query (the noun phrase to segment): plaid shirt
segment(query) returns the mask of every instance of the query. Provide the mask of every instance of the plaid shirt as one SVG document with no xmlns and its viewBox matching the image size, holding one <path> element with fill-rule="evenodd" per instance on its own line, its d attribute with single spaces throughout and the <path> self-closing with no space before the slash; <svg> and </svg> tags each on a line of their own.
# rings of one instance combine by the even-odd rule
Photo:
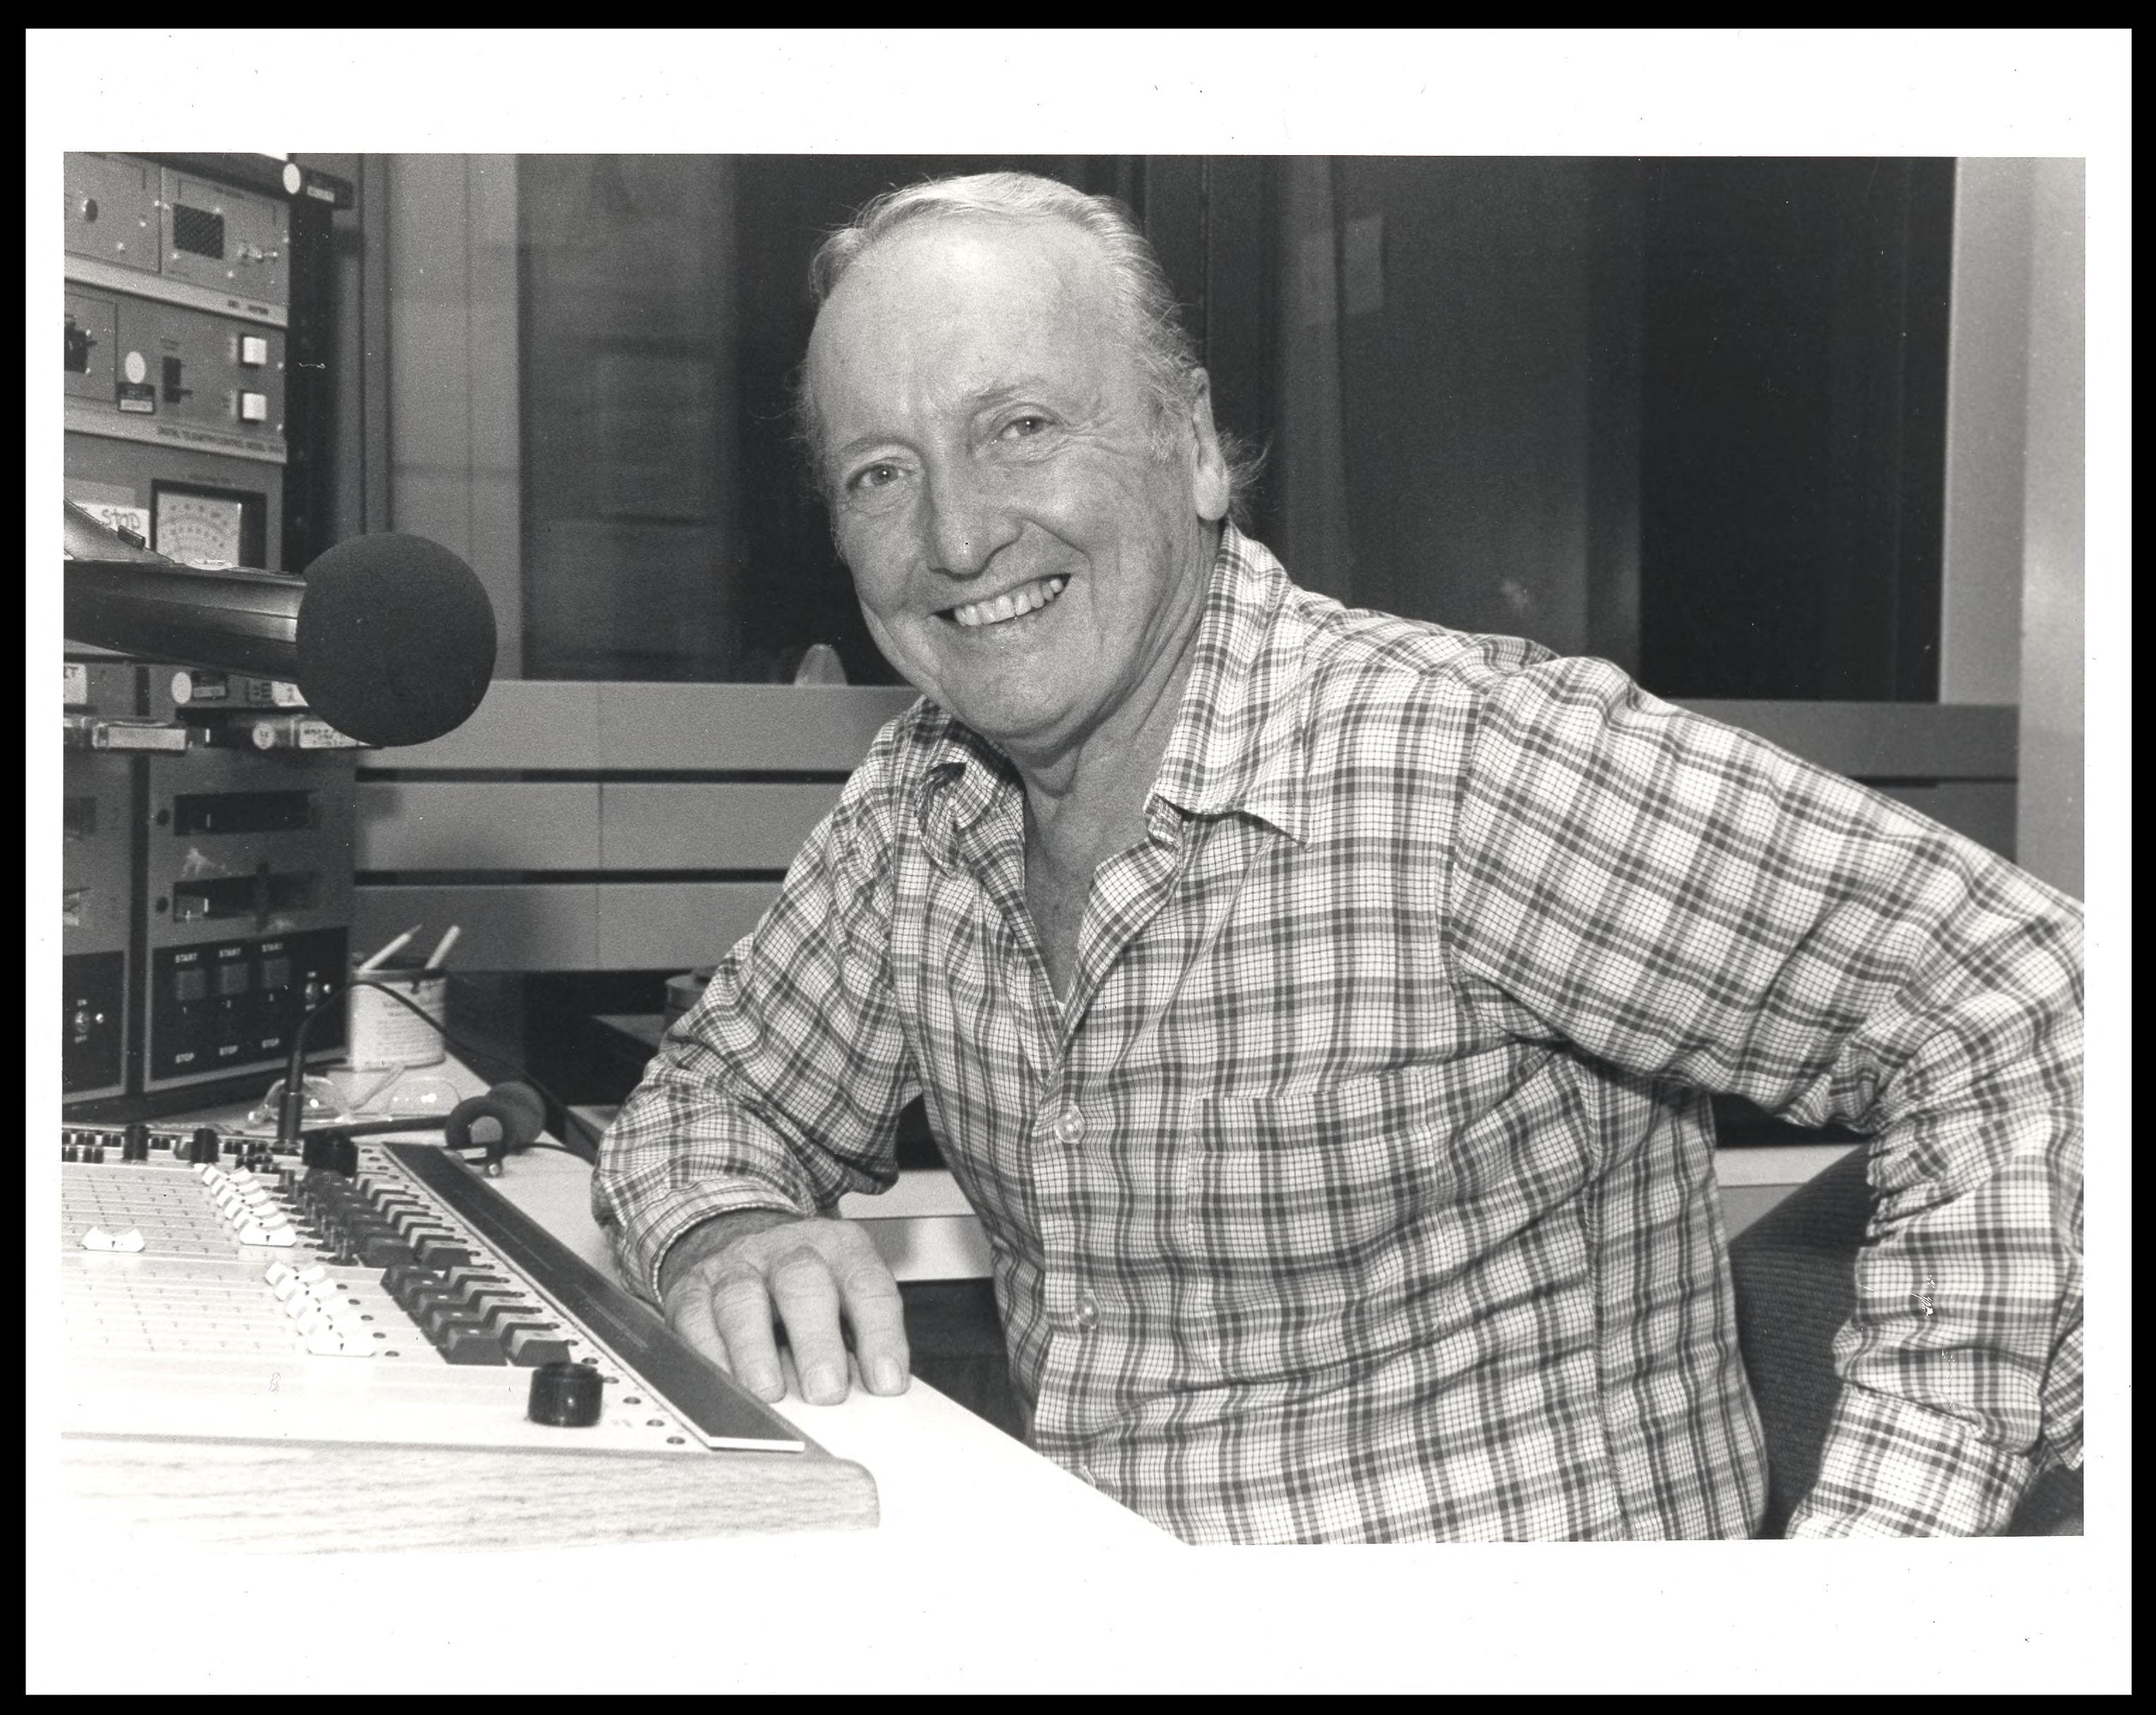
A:
<svg viewBox="0 0 2156 1715">
<path fill-rule="evenodd" d="M 630 1278 L 652 1288 L 666 1247 L 700 1220 L 747 1206 L 816 1210 L 893 1180 L 895 1116 L 916 1091 L 990 1243 L 1013 1369 L 1036 1449 L 1192 1541 L 1743 1536 L 1763 1505 L 1762 1438 L 1737 1349 L 1707 1092 L 1730 1092 L 1799 1121 L 1868 1131 L 1878 1206 L 1837 1358 L 1845 1381 L 1818 1484 L 1791 1527 L 1807 1534 L 1966 1533 L 1999 1528 L 2038 1462 L 2080 1458 L 2079 909 L 2004 862 L 1888 800 L 1643 693 L 1608 664 L 1341 607 L 1294 586 L 1268 551 L 1225 530 L 1178 719 L 1147 809 L 1147 837 L 1098 869 L 1067 997 L 1055 996 L 1024 902 L 1022 787 L 998 753 L 925 701 L 889 725 L 790 873 L 778 900 L 666 1042 L 607 1139 L 593 1195 Z"/>
</svg>

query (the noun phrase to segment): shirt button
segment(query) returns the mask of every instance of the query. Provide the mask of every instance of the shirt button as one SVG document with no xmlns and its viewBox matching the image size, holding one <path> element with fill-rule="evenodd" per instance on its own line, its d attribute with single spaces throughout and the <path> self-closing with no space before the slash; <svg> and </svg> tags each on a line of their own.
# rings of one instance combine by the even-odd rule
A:
<svg viewBox="0 0 2156 1715">
<path fill-rule="evenodd" d="M 1089 1293 L 1081 1294 L 1076 1306 L 1074 1319 L 1077 1327 L 1083 1330 L 1091 1330 L 1097 1324 L 1099 1318 L 1099 1309 L 1096 1300 Z"/>
<path fill-rule="evenodd" d="M 1067 1145 L 1077 1143 L 1085 1134 L 1086 1123 L 1082 1115 L 1075 1106 L 1065 1109 L 1058 1115 L 1052 1127 L 1052 1133 L 1057 1140 Z"/>
<path fill-rule="evenodd" d="M 1098 1488 L 1098 1478 L 1090 1466 L 1081 1462 L 1076 1468 L 1076 1473 L 1087 1485 Z"/>
</svg>

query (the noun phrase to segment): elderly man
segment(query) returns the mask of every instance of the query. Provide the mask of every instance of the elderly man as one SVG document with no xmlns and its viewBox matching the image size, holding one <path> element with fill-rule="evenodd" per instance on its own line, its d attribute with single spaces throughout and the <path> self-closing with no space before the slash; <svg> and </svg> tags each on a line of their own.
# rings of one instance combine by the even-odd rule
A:
<svg viewBox="0 0 2156 1715">
<path fill-rule="evenodd" d="M 907 1359 L 896 1288 L 860 1231 L 828 1216 L 840 1195 L 891 1182 L 896 1115 L 916 1091 L 988 1236 L 1013 1371 L 1037 1449 L 1166 1528 L 1198 1541 L 1747 1535 L 1763 1503 L 1761 1437 L 1738 1352 L 1713 1171 L 1710 1091 L 1871 1133 L 1877 1214 L 1839 1352 L 1845 1386 L 1799 1534 L 1964 1533 L 1999 1528 L 2038 1463 L 2080 1459 L 2079 910 L 2010 866 L 1888 801 L 1646 695 L 1607 664 L 1342 607 L 1305 591 L 1229 519 L 1237 477 L 1158 265 L 1116 206 L 1039 179 L 993 176 L 915 187 L 874 203 L 820 253 L 804 404 L 814 465 L 876 640 L 923 699 L 886 730 L 792 869 L 776 904 L 670 1036 L 608 1137 L 594 1193 L 626 1269 L 694 1342 L 767 1399 L 781 1394 L 775 1318 L 811 1400 L 842 1396 L 851 1352 L 870 1392 L 901 1390 Z"/>
</svg>

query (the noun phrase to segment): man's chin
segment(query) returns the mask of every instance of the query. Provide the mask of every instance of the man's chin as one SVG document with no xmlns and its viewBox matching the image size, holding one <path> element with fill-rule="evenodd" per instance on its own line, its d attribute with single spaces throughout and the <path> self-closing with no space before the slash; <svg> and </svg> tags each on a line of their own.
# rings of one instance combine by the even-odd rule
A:
<svg viewBox="0 0 2156 1715">
<path fill-rule="evenodd" d="M 1055 750 L 1059 734 L 1072 724 L 1067 699 L 1041 695 L 1040 689 L 1014 686 L 998 689 L 952 688 L 948 699 L 930 692 L 931 699 L 964 724 L 1014 756 L 1024 757 Z"/>
</svg>

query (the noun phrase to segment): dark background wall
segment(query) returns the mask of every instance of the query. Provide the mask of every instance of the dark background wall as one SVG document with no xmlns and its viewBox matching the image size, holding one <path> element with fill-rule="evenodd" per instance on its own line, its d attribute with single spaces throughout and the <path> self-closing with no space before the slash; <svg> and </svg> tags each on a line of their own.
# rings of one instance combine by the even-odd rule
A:
<svg viewBox="0 0 2156 1715">
<path fill-rule="evenodd" d="M 1378 158 L 1339 161 L 1336 178 L 1339 221 L 1382 218 L 1383 307 L 1341 320 L 1344 468 L 1357 603 L 1468 629 L 1530 635 L 1568 653 L 1589 648 L 1594 591 L 1625 580 L 1636 484 L 1636 288 L 1625 262 L 1638 245 L 1637 201 L 1627 173 L 1598 162 L 1570 161 L 1440 161 Z M 1628 303 L 1613 307 L 1597 294 L 1631 285 Z"/>
</svg>

